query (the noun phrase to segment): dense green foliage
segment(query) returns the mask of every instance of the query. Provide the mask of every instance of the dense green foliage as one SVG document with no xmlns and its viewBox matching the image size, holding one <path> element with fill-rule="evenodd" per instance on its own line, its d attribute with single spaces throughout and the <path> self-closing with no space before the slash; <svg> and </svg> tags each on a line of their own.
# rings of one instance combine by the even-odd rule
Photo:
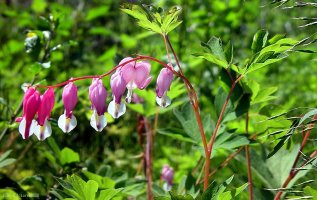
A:
<svg viewBox="0 0 317 200">
<path fill-rule="evenodd" d="M 182 0 L 142 2 L 146 4 L 102 0 L 86 1 L 81 0 L 61 1 L 34 0 L 30 1 L 7 1 L 0 2 L 0 135 L 0 199 L 21 199 L 21 196 L 66 199 L 124 199 L 128 198 L 147 199 L 147 185 L 145 152 L 148 128 L 152 130 L 153 195 L 158 199 L 249 199 L 247 163 L 244 146 L 248 145 L 250 150 L 253 180 L 253 199 L 272 199 L 289 175 L 294 161 L 301 168 L 288 184 L 284 198 L 317 196 L 316 169 L 314 156 L 309 157 L 316 149 L 316 132 L 311 125 L 315 123 L 317 91 L 316 38 L 316 25 L 306 25 L 312 22 L 316 7 L 309 5 L 298 6 L 292 1 L 284 2 L 231 0 L 195 1 Z M 168 64 L 170 56 L 175 63 L 171 50 L 167 56 L 162 34 L 167 34 L 179 58 L 185 76 L 195 88 L 199 101 L 201 117 L 207 140 L 211 139 L 223 106 L 232 86 L 232 81 L 243 75 L 233 91 L 224 113 L 213 148 L 210 166 L 211 175 L 207 190 L 203 190 L 203 172 L 205 155 L 198 125 L 182 79 L 175 77 L 168 95 L 172 100 L 171 107 L 159 108 L 155 102 L 156 79 L 161 67 L 157 62 L 151 62 L 153 80 L 145 90 L 135 90 L 136 94 L 143 99 L 143 103 L 129 104 L 124 116 L 115 120 L 107 113 L 108 125 L 101 133 L 96 133 L 89 123 L 92 112 L 88 94 L 90 79 L 77 82 L 79 100 L 74 112 L 79 124 L 72 133 L 65 134 L 57 127 L 57 119 L 63 113 L 62 88 L 55 90 L 55 106 L 50 119 L 53 131 L 52 136 L 41 142 L 34 136 L 24 141 L 18 131 L 19 124 L 14 122 L 15 118 L 22 115 L 20 106 L 23 95 L 22 84 L 27 83 L 46 85 L 53 85 L 79 76 L 104 74 L 117 65 L 121 59 L 128 56 L 149 55 Z M 164 164 L 170 165 L 175 171 L 172 192 L 164 192 L 161 171 Z M 110 79 L 108 75 L 102 80 L 108 91 L 108 104 L 111 98 Z M 307 144 L 302 145 L 303 136 L 312 129 Z M 294 160 L 303 146 L 298 162 Z M 229 157 L 230 161 L 224 166 L 223 161 Z M 52 37 L 47 37 L 45 31 L 50 31 Z M 27 39 L 36 36 L 32 44 Z"/>
</svg>

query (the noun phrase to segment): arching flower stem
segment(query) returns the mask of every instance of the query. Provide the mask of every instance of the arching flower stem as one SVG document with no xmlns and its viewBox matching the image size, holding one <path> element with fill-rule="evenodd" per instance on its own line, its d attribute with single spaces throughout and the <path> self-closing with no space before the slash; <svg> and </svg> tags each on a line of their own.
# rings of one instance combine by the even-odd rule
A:
<svg viewBox="0 0 317 200">
<path fill-rule="evenodd" d="M 208 179 L 210 164 L 210 159 L 211 151 L 208 147 L 207 141 L 204 129 L 200 115 L 200 111 L 199 104 L 196 92 L 193 87 L 190 83 L 185 77 L 183 72 L 177 55 L 166 33 L 163 37 L 166 48 L 167 49 L 168 49 L 167 44 L 171 50 L 176 61 L 176 63 L 179 69 L 179 75 L 183 80 L 186 87 L 189 98 L 194 111 L 200 134 L 203 144 L 203 146 L 206 158 L 205 166 L 204 179 L 204 190 L 206 190 L 208 186 L 209 182 Z"/>
<path fill-rule="evenodd" d="M 81 80 L 97 78 L 99 78 L 101 79 L 111 74 L 119 68 L 131 62 L 133 62 L 141 60 L 147 60 L 156 62 L 161 65 L 161 66 L 166 67 L 172 71 L 174 75 L 178 76 L 186 82 L 186 84 L 190 84 L 188 80 L 182 75 L 180 74 L 167 64 L 160 60 L 150 56 L 141 55 L 137 55 L 137 57 L 130 60 L 122 63 L 116 66 L 112 69 L 106 73 L 101 75 L 91 75 L 72 78 L 72 80 L 68 80 L 54 85 L 47 85 L 49 86 L 43 85 L 36 85 L 35 88 L 56 88 L 61 87 L 66 85 L 70 82 L 75 82 Z"/>
</svg>

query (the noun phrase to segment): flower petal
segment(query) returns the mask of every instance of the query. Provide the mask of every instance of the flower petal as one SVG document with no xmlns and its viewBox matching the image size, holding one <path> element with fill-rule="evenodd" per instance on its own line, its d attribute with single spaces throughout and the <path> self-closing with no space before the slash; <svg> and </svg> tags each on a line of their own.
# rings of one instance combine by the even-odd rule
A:
<svg viewBox="0 0 317 200">
<path fill-rule="evenodd" d="M 75 116 L 73 115 L 72 114 L 71 118 L 67 118 L 65 114 L 64 114 L 60 116 L 58 120 L 58 125 L 61 130 L 65 133 L 68 133 L 74 129 L 77 125 L 77 121 Z"/>
<path fill-rule="evenodd" d="M 113 101 L 110 102 L 108 108 L 108 113 L 114 118 L 118 118 L 123 115 L 126 111 L 126 106 L 122 101 L 120 105 L 115 103 L 114 99 Z"/>
<path fill-rule="evenodd" d="M 47 137 L 51 136 L 52 131 L 50 123 L 46 120 L 45 121 L 45 122 L 43 126 L 42 126 L 38 124 L 37 124 L 34 129 L 34 133 L 37 137 L 38 139 L 42 141 L 46 139 Z"/>
<path fill-rule="evenodd" d="M 96 131 L 101 132 L 107 124 L 107 123 L 106 119 L 104 115 L 100 115 L 100 117 L 95 110 L 91 117 L 90 124 Z"/>
<path fill-rule="evenodd" d="M 161 97 L 161 98 L 157 96 L 156 99 L 157 104 L 162 107 L 166 108 L 167 107 L 171 104 L 171 100 L 168 96 L 164 95 Z"/>
<path fill-rule="evenodd" d="M 143 89 L 147 87 L 152 79 L 152 77 L 148 77 L 145 81 L 140 84 L 142 85 L 138 85 L 138 88 L 142 90 Z"/>
<path fill-rule="evenodd" d="M 22 135 L 23 139 L 28 139 L 28 137 L 32 135 L 34 132 L 34 128 L 36 121 L 34 120 L 30 121 L 32 122 L 27 122 L 25 118 L 24 117 L 20 123 L 19 128 L 19 133 Z"/>
</svg>

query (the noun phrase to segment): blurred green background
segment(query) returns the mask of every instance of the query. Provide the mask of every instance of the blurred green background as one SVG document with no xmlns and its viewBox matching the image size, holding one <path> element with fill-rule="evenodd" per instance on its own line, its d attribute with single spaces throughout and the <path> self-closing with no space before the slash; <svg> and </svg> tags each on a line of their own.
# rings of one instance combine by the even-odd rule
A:
<svg viewBox="0 0 317 200">
<path fill-rule="evenodd" d="M 162 37 L 138 26 L 134 19 L 120 10 L 122 4 L 136 1 L 80 0 L 56 1 L 35 0 L 31 1 L 5 0 L 0 3 L 0 125 L 1 135 L 0 150 L 1 154 L 11 149 L 10 157 L 15 159 L 1 167 L 0 188 L 0 199 L 10 192 L 7 186 L 38 194 L 42 197 L 56 195 L 49 192 L 54 188 L 62 188 L 54 177 L 65 178 L 67 174 L 78 173 L 84 169 L 100 175 L 109 177 L 115 181 L 117 188 L 137 183 L 142 183 L 127 193 L 138 199 L 145 199 L 145 188 L 142 164 L 143 141 L 146 136 L 138 134 L 138 128 L 142 114 L 146 116 L 149 122 L 154 122 L 156 113 L 158 113 L 157 133 L 154 138 L 153 157 L 153 180 L 161 188 L 160 174 L 163 164 L 167 163 L 175 169 L 174 183 L 180 186 L 200 158 L 200 153 L 196 146 L 186 140 L 188 136 L 174 113 L 186 107 L 187 95 L 180 80 L 175 79 L 171 91 L 174 106 L 167 110 L 160 110 L 147 101 L 155 99 L 155 80 L 161 67 L 153 62 L 151 73 L 154 78 L 146 90 L 136 92 L 142 97 L 149 97 L 144 103 L 131 105 L 123 117 L 114 121 L 108 115 L 109 125 L 100 133 L 95 133 L 89 122 L 91 113 L 88 95 L 90 80 L 78 81 L 79 100 L 74 113 L 79 124 L 71 134 L 64 134 L 57 126 L 56 121 L 63 112 L 63 105 L 61 101 L 61 89 L 55 90 L 56 101 L 52 116 L 53 135 L 47 140 L 40 143 L 34 136 L 24 141 L 18 132 L 18 123 L 9 124 L 23 97 L 22 83 L 30 83 L 33 79 L 42 85 L 50 85 L 65 81 L 72 77 L 103 74 L 111 69 L 124 57 L 140 54 L 148 55 L 168 62 Z M 267 29 L 270 37 L 276 34 L 283 34 L 299 41 L 317 32 L 316 26 L 298 27 L 308 22 L 295 17 L 311 17 L 316 15 L 316 7 L 298 7 L 290 9 L 281 9 L 288 5 L 293 5 L 293 0 L 280 7 L 267 0 L 218 0 L 208 1 L 172 0 L 170 1 L 142 1 L 146 4 L 152 4 L 165 10 L 175 5 L 181 6 L 182 10 L 180 17 L 183 23 L 168 35 L 180 59 L 184 72 L 197 91 L 200 103 L 202 116 L 216 119 L 214 102 L 219 88 L 223 84 L 219 78 L 221 71 L 218 66 L 191 55 L 202 51 L 200 42 L 206 42 L 213 36 L 220 37 L 224 43 L 232 41 L 234 52 L 234 63 L 241 66 L 252 53 L 251 46 L 254 34 L 261 29 Z M 254 164 L 254 183 L 256 199 L 272 199 L 275 193 L 264 188 L 278 187 L 283 181 L 279 171 L 282 165 L 273 165 L 274 161 L 267 161 L 264 157 L 276 143 L 273 139 L 264 135 L 274 131 L 270 127 L 288 128 L 292 123 L 286 118 L 263 122 L 268 117 L 297 108 L 291 115 L 300 115 L 316 105 L 317 77 L 316 54 L 294 53 L 284 60 L 250 74 L 247 79 L 256 81 L 260 86 L 260 90 L 268 89 L 267 100 L 250 107 L 250 133 L 258 134 L 259 138 L 251 153 L 252 159 L 264 161 Z M 247 182 L 247 174 L 243 151 L 224 168 L 218 171 L 212 178 L 219 184 L 235 173 L 231 188 L 236 188 Z M 29 32 L 37 33 L 42 40 L 39 46 L 39 52 L 26 53 L 24 42 Z M 211 166 L 213 170 L 230 154 L 238 147 L 219 149 L 212 160 Z M 289 155 L 300 141 L 300 134 L 297 134 L 279 154 L 280 158 Z M 44 58 L 45 41 L 42 31 L 52 31 L 49 48 L 56 48 Z M 238 118 L 227 123 L 228 128 L 237 128 L 243 134 L 244 118 Z M 108 104 L 111 98 L 109 76 L 102 80 L 108 91 Z M 305 184 L 299 187 L 306 195 L 310 194 L 307 187 L 317 188 L 317 184 L 313 182 L 303 190 Z M 304 181 L 314 179 L 317 173 L 311 172 L 300 180 Z M 316 140 L 310 140 L 306 151 L 311 152 L 316 144 Z M 248 199 L 247 189 L 237 198 Z M 267 179 L 272 179 L 272 173 L 277 182 L 273 184 Z M 45 68 L 38 62 L 49 64 L 50 68 Z M 182 139 L 170 136 L 176 132 Z M 268 177 L 257 171 L 267 171 Z M 307 47 L 317 50 L 315 44 Z M 157 194 L 162 194 L 161 189 L 156 189 Z M 195 179 L 199 176 L 199 172 L 194 174 Z"/>
</svg>

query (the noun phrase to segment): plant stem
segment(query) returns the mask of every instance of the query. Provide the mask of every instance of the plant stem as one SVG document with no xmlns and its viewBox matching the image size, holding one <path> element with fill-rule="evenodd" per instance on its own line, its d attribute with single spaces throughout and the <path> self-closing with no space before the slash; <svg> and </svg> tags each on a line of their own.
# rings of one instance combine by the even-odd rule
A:
<svg viewBox="0 0 317 200">
<path fill-rule="evenodd" d="M 253 187 L 252 174 L 251 165 L 250 152 L 249 145 L 246 145 L 245 147 L 246 155 L 248 174 L 249 190 L 249 199 L 252 200 L 253 200 Z M 249 112 L 247 112 L 246 115 L 246 134 L 249 134 L 248 125 L 249 127 Z"/>
<path fill-rule="evenodd" d="M 237 155 L 241 152 L 244 147 L 241 147 L 227 157 L 221 164 L 221 165 L 217 167 L 217 168 L 210 172 L 212 173 L 209 174 L 209 178 L 213 176 L 216 172 L 223 168 L 227 166 L 230 161 Z"/>
<path fill-rule="evenodd" d="M 290 182 L 296 175 L 299 171 L 299 169 L 296 169 L 296 166 L 299 160 L 301 154 L 305 146 L 313 128 L 315 125 L 315 120 L 317 119 L 317 115 L 314 115 L 313 118 L 314 123 L 312 123 L 310 124 L 308 129 L 305 134 L 301 144 L 301 146 L 298 152 L 294 162 L 287 178 L 284 182 L 280 189 L 282 189 L 286 188 Z M 279 190 L 276 195 L 274 199 L 275 200 L 279 200 L 281 197 L 283 193 L 283 190 Z M 314 157 L 317 152 L 316 150 L 312 155 L 313 155 Z M 305 162 L 304 164 L 300 166 L 302 166 L 306 164 Z"/>
<path fill-rule="evenodd" d="M 249 199 L 252 200 L 253 200 L 253 185 L 252 176 L 251 165 L 250 152 L 249 145 L 246 145 L 245 148 L 246 154 L 247 166 L 248 170 L 246 171 L 248 171 L 248 175 L 249 189 Z"/>
<path fill-rule="evenodd" d="M 220 125 L 225 113 L 226 108 L 233 92 L 236 85 L 243 76 L 244 75 L 241 75 L 233 82 L 227 97 L 222 107 L 219 117 L 217 121 L 216 126 L 211 139 L 209 143 L 209 144 L 208 148 L 210 152 L 212 152 L 214 141 L 215 143 L 216 136 L 219 129 Z"/>
<path fill-rule="evenodd" d="M 202 140 L 205 154 L 206 158 L 205 166 L 204 183 L 204 190 L 206 190 L 208 186 L 208 179 L 210 164 L 210 155 L 211 151 L 209 151 L 207 143 L 207 141 L 203 126 L 199 112 L 199 106 L 198 99 L 196 93 L 194 89 L 189 82 L 187 83 L 184 81 L 188 94 L 189 97 L 191 101 L 191 104 L 193 108 L 198 126 L 199 128 L 200 135 Z M 184 75 L 177 55 L 167 35 L 164 35 L 164 40 L 165 46 L 167 41 L 167 43 L 171 50 L 175 59 L 181 75 L 184 77 Z"/>
<path fill-rule="evenodd" d="M 146 118 L 144 116 L 146 135 L 146 141 L 145 158 L 147 183 L 147 198 L 148 200 L 152 200 L 153 199 L 152 188 L 152 143 L 153 145 L 152 136 L 152 130 L 149 126 L 149 124 Z"/>
</svg>

